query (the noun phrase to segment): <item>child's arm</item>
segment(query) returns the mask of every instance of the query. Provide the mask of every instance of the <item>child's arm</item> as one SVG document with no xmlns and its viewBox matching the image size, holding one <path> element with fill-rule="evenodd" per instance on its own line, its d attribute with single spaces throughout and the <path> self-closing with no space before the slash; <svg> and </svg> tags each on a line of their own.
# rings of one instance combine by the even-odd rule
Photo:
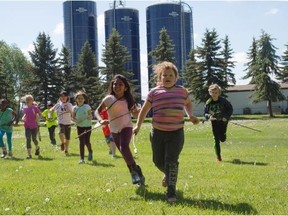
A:
<svg viewBox="0 0 288 216">
<path fill-rule="evenodd" d="M 193 124 L 197 124 L 199 123 L 199 119 L 193 115 L 192 108 L 192 103 L 188 97 L 186 100 L 186 104 L 184 108 L 184 109 L 186 113 L 189 118 L 189 119 Z"/>
<path fill-rule="evenodd" d="M 107 119 L 103 119 L 100 113 L 102 109 L 104 109 L 106 106 L 103 101 L 102 101 L 95 111 L 95 113 L 94 111 L 95 116 L 101 125 L 107 125 L 109 124 L 109 120 Z"/>
</svg>

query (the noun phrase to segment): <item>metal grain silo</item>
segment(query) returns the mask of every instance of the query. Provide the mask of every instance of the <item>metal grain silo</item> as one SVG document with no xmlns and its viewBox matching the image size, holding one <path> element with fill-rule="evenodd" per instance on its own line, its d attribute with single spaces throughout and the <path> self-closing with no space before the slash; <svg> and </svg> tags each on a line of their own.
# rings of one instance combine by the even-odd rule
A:
<svg viewBox="0 0 288 216">
<path fill-rule="evenodd" d="M 159 35 L 162 28 L 165 27 L 172 41 L 175 46 L 175 53 L 176 65 L 180 73 L 181 78 L 181 71 L 188 57 L 190 50 L 194 47 L 193 36 L 192 9 L 185 3 L 180 1 L 179 3 L 161 3 L 152 5 L 146 8 L 146 12 L 147 34 L 147 53 L 155 49 L 159 42 Z M 148 55 L 148 65 L 154 63 L 152 58 Z M 149 77 L 152 72 L 151 68 L 149 68 Z M 182 80 L 178 80 L 178 84 L 182 84 Z"/>
<path fill-rule="evenodd" d="M 134 75 L 133 79 L 138 81 L 134 84 L 139 87 L 137 92 L 141 94 L 141 81 L 140 58 L 140 53 L 139 30 L 139 14 L 138 10 L 129 8 L 119 7 L 115 7 L 115 5 L 112 9 L 105 11 L 105 36 L 106 42 L 109 37 L 112 30 L 114 27 L 118 31 L 122 38 L 121 44 L 126 47 L 127 47 L 128 51 L 131 56 L 131 60 L 126 64 L 126 69 L 132 72 Z"/>
<path fill-rule="evenodd" d="M 97 24 L 97 20 L 96 3 L 93 1 L 65 1 L 63 4 L 64 26 L 64 42 L 66 47 L 70 50 L 71 54 L 71 64 L 73 65 L 77 64 L 79 56 L 81 52 L 82 47 L 87 40 L 90 45 L 92 50 L 96 56 L 96 59 L 98 59 L 98 47 Z M 98 65 L 98 60 L 96 61 L 97 65 Z"/>
</svg>

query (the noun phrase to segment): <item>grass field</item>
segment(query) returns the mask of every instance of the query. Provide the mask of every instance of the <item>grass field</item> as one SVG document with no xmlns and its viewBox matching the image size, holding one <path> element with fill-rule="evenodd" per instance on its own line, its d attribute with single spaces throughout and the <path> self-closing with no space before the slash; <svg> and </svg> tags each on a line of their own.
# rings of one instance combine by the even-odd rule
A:
<svg viewBox="0 0 288 216">
<path fill-rule="evenodd" d="M 288 119 L 284 118 L 266 119 L 252 120 L 232 120 L 243 125 L 261 130 L 263 132 L 258 132 L 232 124 L 228 126 L 227 141 L 222 144 L 222 152 L 223 162 L 219 163 L 215 162 L 210 123 L 200 124 L 195 126 L 188 122 L 185 125 L 185 145 L 180 157 L 179 176 L 177 186 L 177 202 L 173 205 L 166 203 L 165 190 L 161 185 L 162 175 L 152 163 L 150 143 L 148 137 L 151 124 L 144 123 L 136 140 L 138 152 L 135 156 L 136 160 L 142 167 L 148 187 L 145 189 L 132 185 L 130 176 L 124 161 L 117 151 L 118 157 L 113 159 L 108 154 L 108 149 L 103 136 L 101 130 L 93 130 L 92 139 L 94 154 L 94 162 L 78 165 L 79 157 L 78 141 L 75 128 L 73 128 L 71 144 L 71 156 L 67 157 L 60 151 L 54 148 L 49 144 L 47 128 L 41 127 L 42 140 L 40 143 L 42 159 L 33 155 L 33 159 L 27 161 L 23 126 L 15 127 L 13 136 L 14 146 L 14 159 L 1 159 L 0 194 L 0 214 L 10 215 L 35 214 L 40 215 L 87 214 L 94 215 L 113 214 L 130 215 L 145 214 L 162 215 L 167 214 L 196 215 L 227 214 L 231 215 L 256 214 L 288 214 L 288 154 L 287 137 Z"/>
</svg>

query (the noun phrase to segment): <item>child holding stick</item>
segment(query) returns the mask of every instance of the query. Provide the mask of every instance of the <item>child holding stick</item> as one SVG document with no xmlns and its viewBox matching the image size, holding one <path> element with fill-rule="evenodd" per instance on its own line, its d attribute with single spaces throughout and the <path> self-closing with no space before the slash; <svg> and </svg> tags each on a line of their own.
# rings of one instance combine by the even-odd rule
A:
<svg viewBox="0 0 288 216">
<path fill-rule="evenodd" d="M 221 93 L 221 89 L 219 85 L 215 84 L 211 84 L 208 89 L 210 97 L 206 102 L 204 109 L 204 116 L 206 120 L 210 120 L 211 122 L 213 135 L 214 137 L 214 148 L 218 162 L 222 162 L 221 151 L 220 142 L 225 142 L 226 140 L 226 134 L 228 122 L 233 112 L 233 108 L 230 102 L 224 98 L 220 97 Z"/>
<path fill-rule="evenodd" d="M 69 157 L 69 148 L 71 133 L 72 116 L 73 110 L 73 106 L 69 101 L 69 97 L 67 92 L 65 91 L 61 91 L 60 94 L 60 99 L 59 97 L 60 102 L 54 105 L 50 110 L 51 111 L 55 110 L 57 113 L 57 117 L 59 128 L 59 135 L 61 142 L 61 150 L 64 151 L 65 155 Z"/>
<path fill-rule="evenodd" d="M 104 98 L 96 110 L 95 115 L 102 125 L 110 124 L 110 128 L 115 143 L 118 149 L 122 155 L 130 172 L 132 179 L 132 183 L 135 184 L 145 185 L 145 178 L 139 165 L 137 165 L 134 159 L 129 146 L 131 140 L 133 127 L 131 118 L 131 114 L 136 117 L 139 111 L 136 107 L 134 99 L 131 93 L 131 89 L 129 84 L 127 80 L 123 75 L 117 74 L 113 78 L 110 84 L 109 89 L 108 95 Z M 105 107 L 109 115 L 108 120 L 104 120 L 101 116 L 100 113 Z"/>
<path fill-rule="evenodd" d="M 178 71 L 175 65 L 169 62 L 162 62 L 162 63 L 155 65 L 153 69 L 157 79 L 157 85 L 155 88 L 151 89 L 145 102 L 139 114 L 136 125 L 133 131 L 137 135 L 144 120 L 151 107 L 153 111 L 152 124 L 152 129 L 150 134 L 150 138 L 153 155 L 153 161 L 156 166 L 164 175 L 162 179 L 162 186 L 167 187 L 167 193 L 166 193 L 168 202 L 176 202 L 176 185 L 178 173 L 178 166 L 179 164 L 178 159 L 184 144 L 184 110 L 193 124 L 198 124 L 199 122 L 198 118 L 192 115 L 192 104 L 187 90 L 181 86 L 175 84 L 178 78 Z"/>
<path fill-rule="evenodd" d="M 79 137 L 79 139 L 80 159 L 79 164 L 81 164 L 85 163 L 84 157 L 85 153 L 85 145 L 89 151 L 88 156 L 88 161 L 92 161 L 93 159 L 93 152 L 90 140 L 92 124 L 92 117 L 91 108 L 89 104 L 88 106 L 88 97 L 85 92 L 81 91 L 78 91 L 75 95 L 76 106 L 73 109 L 73 115 L 72 113 L 73 120 L 76 124 L 77 128 L 77 132 Z"/>
</svg>

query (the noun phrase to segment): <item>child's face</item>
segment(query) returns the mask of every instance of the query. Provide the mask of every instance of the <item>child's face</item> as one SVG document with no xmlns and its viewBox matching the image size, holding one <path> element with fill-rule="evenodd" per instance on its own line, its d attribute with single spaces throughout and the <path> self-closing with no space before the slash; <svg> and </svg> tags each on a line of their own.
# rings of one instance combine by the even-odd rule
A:
<svg viewBox="0 0 288 216">
<path fill-rule="evenodd" d="M 85 100 L 86 99 L 82 96 L 84 95 L 78 95 L 76 99 L 77 105 L 80 106 L 84 104 Z"/>
<path fill-rule="evenodd" d="M 68 100 L 68 96 L 64 95 L 60 95 L 60 100 L 62 103 L 66 103 Z"/>
<path fill-rule="evenodd" d="M 124 93 L 127 89 L 125 85 L 122 81 L 123 80 L 117 79 L 116 79 L 113 84 L 113 92 L 114 92 L 116 97 L 118 96 L 122 97 L 124 94 Z"/>
<path fill-rule="evenodd" d="M 218 99 L 220 95 L 220 93 L 218 89 L 210 89 L 209 92 L 210 97 L 211 96 L 213 100 L 218 100 Z"/>
<path fill-rule="evenodd" d="M 26 100 L 25 101 L 27 106 L 32 106 L 33 105 L 33 101 L 35 101 L 31 98 L 26 98 Z"/>
<path fill-rule="evenodd" d="M 175 74 L 173 70 L 171 69 L 166 69 L 161 75 L 161 82 L 165 88 L 170 88 L 174 86 L 176 82 L 177 79 Z"/>
</svg>

